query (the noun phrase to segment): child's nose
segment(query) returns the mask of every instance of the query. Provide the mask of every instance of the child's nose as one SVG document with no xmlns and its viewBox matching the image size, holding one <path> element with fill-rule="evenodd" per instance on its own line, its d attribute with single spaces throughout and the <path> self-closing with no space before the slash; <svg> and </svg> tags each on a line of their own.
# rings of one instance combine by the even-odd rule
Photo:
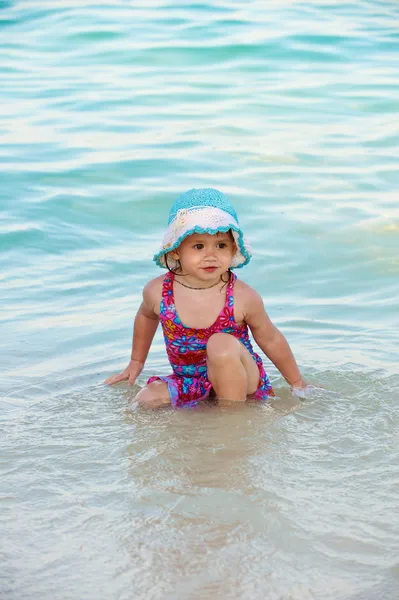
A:
<svg viewBox="0 0 399 600">
<path fill-rule="evenodd" d="M 206 248 L 206 258 L 214 258 L 216 255 L 216 249 L 213 247 L 208 247 L 210 248 Z"/>
</svg>

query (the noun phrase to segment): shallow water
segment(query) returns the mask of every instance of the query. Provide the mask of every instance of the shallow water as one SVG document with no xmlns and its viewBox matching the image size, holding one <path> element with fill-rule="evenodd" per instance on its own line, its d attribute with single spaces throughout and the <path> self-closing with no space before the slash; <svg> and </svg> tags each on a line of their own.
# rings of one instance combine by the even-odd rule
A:
<svg viewBox="0 0 399 600">
<path fill-rule="evenodd" d="M 399 445 L 398 298 L 399 287 L 398 128 L 398 8 L 396 2 L 260 2 L 183 3 L 162 1 L 4 1 L 0 2 L 0 170 L 1 318 L 0 427 L 0 597 L 9 600 L 147 599 L 396 600 L 399 596 Z M 324 387 L 303 402 L 293 398 L 275 368 L 266 363 L 278 396 L 270 404 L 145 412 L 132 403 L 136 389 L 103 387 L 102 379 L 126 365 L 130 347 L 131 326 L 144 283 L 160 271 L 150 260 L 162 236 L 170 204 L 180 192 L 195 186 L 217 186 L 232 197 L 255 253 L 252 262 L 237 274 L 259 290 L 271 317 L 286 335 L 306 377 Z M 158 334 L 139 384 L 152 374 L 169 372 L 161 338 Z"/>
</svg>

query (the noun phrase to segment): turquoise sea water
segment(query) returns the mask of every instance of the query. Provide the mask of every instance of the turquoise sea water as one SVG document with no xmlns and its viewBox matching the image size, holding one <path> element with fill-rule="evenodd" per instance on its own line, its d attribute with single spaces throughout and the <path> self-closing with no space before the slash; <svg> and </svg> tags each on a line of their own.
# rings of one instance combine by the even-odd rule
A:
<svg viewBox="0 0 399 600">
<path fill-rule="evenodd" d="M 399 381 L 398 360 L 399 328 L 398 72 L 399 8 L 396 2 L 209 1 L 195 3 L 161 0 L 114 1 L 90 0 L 0 0 L 0 241 L 1 247 L 0 494 L 0 597 L 9 600 L 157 599 L 396 600 L 399 596 Z M 303 402 L 294 399 L 274 367 L 265 362 L 278 395 L 270 405 L 248 405 L 227 409 L 143 412 L 131 402 L 137 389 L 103 387 L 103 378 L 127 365 L 132 322 L 144 283 L 161 272 L 150 260 L 161 240 L 172 200 L 189 187 L 215 186 L 231 196 L 255 253 L 252 262 L 238 274 L 261 293 L 270 316 L 287 337 L 306 376 L 326 388 Z M 161 338 L 158 334 L 139 385 L 151 374 L 169 372 Z"/>
</svg>

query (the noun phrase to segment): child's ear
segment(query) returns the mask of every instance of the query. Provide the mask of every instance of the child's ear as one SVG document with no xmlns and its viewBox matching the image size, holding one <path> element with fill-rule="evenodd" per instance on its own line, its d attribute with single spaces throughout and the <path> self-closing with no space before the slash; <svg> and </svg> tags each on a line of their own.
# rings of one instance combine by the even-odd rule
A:
<svg viewBox="0 0 399 600">
<path fill-rule="evenodd" d="M 172 259 L 176 261 L 179 260 L 179 254 L 177 250 L 174 250 L 168 253 Z"/>
</svg>

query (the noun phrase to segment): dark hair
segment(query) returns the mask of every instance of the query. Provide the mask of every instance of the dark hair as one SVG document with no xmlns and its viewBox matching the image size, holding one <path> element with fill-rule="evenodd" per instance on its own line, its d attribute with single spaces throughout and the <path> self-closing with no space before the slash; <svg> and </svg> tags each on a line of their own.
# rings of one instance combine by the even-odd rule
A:
<svg viewBox="0 0 399 600">
<path fill-rule="evenodd" d="M 174 270 L 169 267 L 168 260 L 168 253 L 166 253 L 165 256 L 165 263 L 168 270 L 170 272 L 174 274 L 180 274 L 178 273 Z M 175 261 L 178 263 L 178 268 L 182 269 L 181 268 L 180 262 L 179 260 Z M 181 274 L 181 276 L 185 276 L 187 274 Z"/>
</svg>

